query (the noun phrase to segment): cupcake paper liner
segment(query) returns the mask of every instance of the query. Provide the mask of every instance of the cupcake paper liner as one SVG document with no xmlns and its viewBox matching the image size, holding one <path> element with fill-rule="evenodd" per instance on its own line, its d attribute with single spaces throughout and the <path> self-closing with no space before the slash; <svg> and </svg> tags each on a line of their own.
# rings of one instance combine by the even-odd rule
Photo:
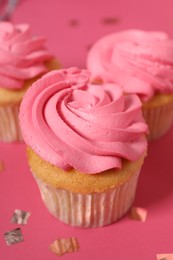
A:
<svg viewBox="0 0 173 260">
<path fill-rule="evenodd" d="M 7 142 L 15 142 L 15 141 L 19 142 L 23 140 L 22 138 L 21 131 L 19 125 L 18 115 L 19 113 L 19 104 L 14 104 L 16 105 L 0 106 L 0 141 Z"/>
<path fill-rule="evenodd" d="M 74 226 L 86 228 L 95 227 L 100 227 L 108 225 L 116 221 L 124 215 L 132 205 L 135 195 L 136 187 L 139 175 L 139 171 L 133 175 L 130 180 L 123 184 L 111 190 L 104 192 L 87 194 L 83 194 L 75 193 L 65 190 L 51 187 L 35 176 L 34 177 L 39 187 L 41 194 L 43 200 L 50 213 L 56 217 L 61 221 L 67 224 Z"/>
<path fill-rule="evenodd" d="M 148 139 L 150 141 L 157 139 L 161 137 L 167 133 L 171 127 L 173 122 L 173 103 L 169 103 L 160 107 L 154 108 L 143 108 L 143 115 L 149 128 L 149 132 Z"/>
</svg>

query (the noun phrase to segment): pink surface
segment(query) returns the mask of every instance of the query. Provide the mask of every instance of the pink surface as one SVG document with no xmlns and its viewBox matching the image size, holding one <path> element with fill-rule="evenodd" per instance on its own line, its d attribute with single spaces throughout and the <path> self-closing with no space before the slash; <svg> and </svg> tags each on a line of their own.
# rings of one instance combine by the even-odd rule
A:
<svg viewBox="0 0 173 260">
<path fill-rule="evenodd" d="M 92 259 L 145 260 L 156 259 L 156 254 L 164 254 L 173 252 L 172 240 L 173 226 L 172 218 L 173 214 L 173 191 L 172 187 L 173 179 L 172 173 L 173 163 L 172 157 L 173 151 L 173 129 L 162 139 L 149 144 L 149 153 L 142 170 L 134 206 L 147 208 L 148 214 L 145 223 L 129 219 L 127 215 L 117 223 L 104 228 L 92 229 L 84 229 L 74 228 L 61 223 L 49 214 L 42 203 L 38 189 L 31 175 L 27 165 L 25 154 L 25 146 L 21 144 L 0 144 L 0 160 L 4 160 L 6 170 L 0 173 L 0 260 L 6 260 L 49 260 L 58 259 L 48 248 L 51 243 L 58 238 L 77 237 L 80 244 L 80 252 L 64 255 L 61 259 L 72 259 L 79 260 Z M 120 29 L 134 28 L 154 30 L 164 30 L 173 36 L 173 19 L 172 12 L 173 4 L 172 0 L 156 0 L 150 1 L 128 0 L 98 0 L 92 1 L 70 0 L 22 0 L 13 16 L 13 21 L 17 23 L 25 22 L 30 24 L 36 34 L 48 37 L 47 47 L 60 59 L 63 66 L 74 66 L 85 67 L 85 60 L 87 49 L 92 42 L 105 34 Z M 20 226 L 24 237 L 24 242 L 11 246 L 7 246 L 3 237 L 3 233 L 19 226 L 10 222 L 13 213 L 16 208 L 30 211 L 31 215 L 26 226 Z M 105 24 L 101 23 L 104 18 L 115 18 L 116 16 L 118 20 L 117 24 L 109 23 Z"/>
</svg>

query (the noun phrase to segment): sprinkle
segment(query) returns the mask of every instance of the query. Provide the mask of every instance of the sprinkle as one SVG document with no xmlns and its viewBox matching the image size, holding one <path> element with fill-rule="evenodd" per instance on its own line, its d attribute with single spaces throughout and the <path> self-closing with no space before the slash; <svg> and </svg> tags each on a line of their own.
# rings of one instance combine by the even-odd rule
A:
<svg viewBox="0 0 173 260">
<path fill-rule="evenodd" d="M 69 21 L 69 26 L 74 27 L 80 26 L 78 25 L 80 24 L 79 20 L 75 19 L 73 19 Z"/>
<path fill-rule="evenodd" d="M 116 17 L 106 17 L 102 19 L 102 23 L 105 25 L 114 25 L 118 23 L 119 21 L 120 20 Z"/>
<path fill-rule="evenodd" d="M 64 255 L 65 253 L 69 253 L 79 251 L 79 244 L 76 238 L 74 237 L 70 237 L 72 238 L 63 239 L 65 238 L 58 239 L 53 242 L 49 247 L 50 250 L 57 255 L 60 256 Z"/>
<path fill-rule="evenodd" d="M 131 208 L 130 217 L 131 219 L 136 220 L 143 222 L 147 221 L 146 220 L 147 214 L 147 210 L 143 208 L 139 207 L 133 207 Z"/>
<path fill-rule="evenodd" d="M 6 241 L 7 246 L 8 245 L 12 245 L 20 242 L 24 240 L 23 239 L 22 233 L 20 228 L 16 228 L 16 229 L 9 231 L 8 231 L 4 233 L 4 237 Z"/>
<path fill-rule="evenodd" d="M 4 171 L 5 168 L 4 165 L 3 161 L 0 161 L 0 172 Z"/>
<path fill-rule="evenodd" d="M 173 260 L 173 254 L 157 254 L 157 260 Z"/>
<path fill-rule="evenodd" d="M 88 52 L 91 48 L 93 44 L 89 44 L 86 46 L 86 49 Z"/>
<path fill-rule="evenodd" d="M 1 20 L 8 20 L 16 8 L 17 5 L 19 0 L 7 0 L 9 1 L 5 1 L 5 6 L 4 3 L 1 3 L 0 21 Z"/>
<path fill-rule="evenodd" d="M 11 221 L 13 223 L 19 224 L 26 225 L 29 217 L 30 217 L 30 213 L 22 210 L 16 209 L 13 214 Z"/>
</svg>

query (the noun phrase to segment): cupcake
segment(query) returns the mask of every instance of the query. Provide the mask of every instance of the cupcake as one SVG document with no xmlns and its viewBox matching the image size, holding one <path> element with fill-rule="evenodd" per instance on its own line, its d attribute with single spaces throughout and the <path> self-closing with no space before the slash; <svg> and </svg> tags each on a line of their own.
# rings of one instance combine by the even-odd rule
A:
<svg viewBox="0 0 173 260">
<path fill-rule="evenodd" d="M 99 82 L 112 82 L 121 86 L 125 93 L 133 94 L 132 93 L 138 94 L 142 102 L 143 114 L 149 128 L 149 132 L 148 139 L 151 140 L 157 139 L 164 135 L 171 127 L 173 120 L 173 41 L 166 33 L 160 32 L 149 32 L 138 30 L 125 30 L 127 31 L 118 32 L 108 35 L 102 38 L 95 43 L 90 50 L 87 57 L 87 67 L 91 74 L 92 81 Z"/>
<path fill-rule="evenodd" d="M 89 75 L 87 71 L 76 68 L 71 68 L 49 72 L 34 83 L 28 90 L 22 101 L 19 115 L 20 123 L 24 140 L 27 146 L 27 154 L 29 166 L 37 183 L 40 190 L 43 201 L 50 212 L 61 221 L 72 226 L 85 227 L 96 227 L 108 225 L 114 222 L 124 215 L 133 203 L 138 177 L 146 154 L 147 144 L 145 134 L 147 130 L 147 126 L 143 119 L 141 107 L 141 102 L 137 95 L 128 95 L 124 96 L 122 89 L 114 84 L 103 84 L 102 86 L 89 83 Z"/>
<path fill-rule="evenodd" d="M 0 73 L 0 141 L 7 142 L 22 141 L 21 133 L 18 121 L 18 117 L 19 107 L 24 94 L 30 85 L 37 79 L 46 72 L 53 69 L 58 68 L 58 64 L 54 57 L 44 46 L 45 42 L 45 38 L 41 37 L 36 37 L 32 35 L 29 25 L 25 24 L 21 24 L 15 25 L 9 22 L 0 22 L 0 66 L 1 64 Z"/>
</svg>

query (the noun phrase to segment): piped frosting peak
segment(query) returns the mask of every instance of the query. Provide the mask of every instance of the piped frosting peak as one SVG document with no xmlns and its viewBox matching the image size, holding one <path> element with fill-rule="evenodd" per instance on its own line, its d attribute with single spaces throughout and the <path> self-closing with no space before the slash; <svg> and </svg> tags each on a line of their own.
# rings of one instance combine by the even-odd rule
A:
<svg viewBox="0 0 173 260">
<path fill-rule="evenodd" d="M 10 89 L 18 89 L 22 88 L 24 81 L 30 79 L 48 71 L 44 63 L 48 60 L 52 58 L 52 56 L 49 52 L 44 46 L 46 39 L 42 37 L 33 36 L 31 32 L 30 26 L 26 24 L 21 24 L 15 25 L 9 22 L 0 22 L 0 87 Z"/>
<path fill-rule="evenodd" d="M 85 70 L 81 70 L 77 68 L 70 68 L 50 72 L 46 74 L 32 85 L 27 92 L 22 102 L 20 112 L 20 122 L 23 135 L 26 144 L 32 148 L 40 157 L 56 166 L 65 170 L 72 167 L 84 173 L 94 174 L 113 168 L 121 168 L 122 158 L 132 161 L 136 160 L 143 154 L 146 149 L 147 144 L 145 136 L 147 128 L 142 116 L 141 107 L 141 102 L 136 95 L 123 95 L 122 89 L 114 84 L 110 84 L 96 85 L 89 83 L 89 73 Z"/>
<path fill-rule="evenodd" d="M 121 86 L 126 93 L 135 93 L 139 95 L 142 100 L 146 101 L 153 97 L 156 92 L 167 93 L 173 93 L 173 40 L 166 33 L 160 32 L 154 32 L 138 30 L 127 30 L 125 31 L 118 32 L 105 36 L 96 42 L 89 51 L 87 59 L 87 67 L 91 74 L 92 80 L 100 80 L 104 82 L 113 82 Z"/>
</svg>

